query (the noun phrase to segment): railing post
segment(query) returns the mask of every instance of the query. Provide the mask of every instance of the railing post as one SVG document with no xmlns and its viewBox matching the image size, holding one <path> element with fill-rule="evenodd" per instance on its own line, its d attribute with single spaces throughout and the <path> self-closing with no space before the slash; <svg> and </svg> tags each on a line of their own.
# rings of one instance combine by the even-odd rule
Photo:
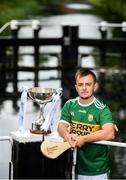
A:
<svg viewBox="0 0 126 180">
<path fill-rule="evenodd" d="M 19 91 L 18 90 L 18 59 L 19 59 L 18 55 L 19 47 L 15 44 L 13 47 L 13 94 L 16 94 L 16 96 L 14 96 L 13 102 L 13 106 L 14 108 L 18 108 L 17 105 L 17 95 Z M 12 32 L 12 38 L 17 39 L 18 37 L 19 26 L 18 25 L 18 21 L 14 20 L 12 20 L 11 23 L 10 27 Z"/>
<path fill-rule="evenodd" d="M 38 84 L 39 80 L 39 69 L 38 71 L 39 63 L 39 45 L 35 45 L 34 48 L 34 67 L 35 65 L 34 69 L 35 67 L 34 74 L 34 86 L 37 87 L 39 83 Z M 39 32 L 41 28 L 40 27 L 40 22 L 38 20 L 34 20 L 32 23 L 33 34 L 35 39 L 38 39 L 39 35 Z"/>
<path fill-rule="evenodd" d="M 62 64 L 61 81 L 61 85 L 63 88 L 63 97 L 62 104 L 64 104 L 64 102 L 70 98 L 73 98 L 75 96 L 74 79 L 74 74 L 77 67 L 78 61 L 77 63 L 78 59 L 78 26 L 71 26 L 65 25 L 67 26 L 63 26 L 63 36 L 62 53 Z"/>
</svg>

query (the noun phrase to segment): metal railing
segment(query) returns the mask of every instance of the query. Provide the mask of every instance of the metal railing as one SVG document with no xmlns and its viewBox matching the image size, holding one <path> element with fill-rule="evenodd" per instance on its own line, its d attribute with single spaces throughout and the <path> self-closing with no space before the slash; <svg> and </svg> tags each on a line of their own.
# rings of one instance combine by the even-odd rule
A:
<svg viewBox="0 0 126 180">
<path fill-rule="evenodd" d="M 9 179 L 12 180 L 13 178 L 13 164 L 12 155 L 12 151 L 13 141 L 11 136 L 0 136 L 0 140 L 1 142 L 4 141 L 8 141 L 10 143 L 9 150 L 9 158 L 10 156 L 9 161 Z M 119 142 L 115 141 L 109 141 L 101 140 L 103 141 L 100 141 L 92 142 L 96 144 L 111 146 L 120 147 L 126 148 L 126 143 Z M 73 172 L 75 170 L 76 160 L 76 156 L 75 158 L 76 154 L 76 151 L 74 151 L 73 154 L 73 158 L 74 162 L 72 163 L 74 163 L 72 169 L 73 167 L 72 175 L 72 179 L 74 179 L 75 175 L 75 172 Z"/>
</svg>

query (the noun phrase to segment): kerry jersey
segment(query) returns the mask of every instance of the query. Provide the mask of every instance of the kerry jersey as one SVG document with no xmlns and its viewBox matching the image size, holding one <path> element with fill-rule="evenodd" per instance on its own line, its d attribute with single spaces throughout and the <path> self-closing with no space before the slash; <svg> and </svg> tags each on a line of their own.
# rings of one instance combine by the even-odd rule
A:
<svg viewBox="0 0 126 180">
<path fill-rule="evenodd" d="M 94 98 L 93 102 L 87 105 L 83 105 L 79 103 L 79 98 L 74 98 L 76 99 L 71 99 L 66 102 L 63 108 L 61 113 L 60 122 L 62 121 L 69 124 L 70 126 L 70 132 L 78 135 L 82 135 L 83 136 L 97 131 L 101 129 L 102 128 L 100 127 L 106 123 L 114 123 L 111 112 L 108 107 L 99 100 L 96 98 Z M 86 143 L 83 147 L 79 148 L 78 147 L 77 158 L 77 166 L 76 171 L 77 169 L 77 174 L 84 175 L 97 175 L 105 173 L 109 170 L 109 162 L 108 151 L 108 147 L 104 145 L 100 145 L 91 143 Z"/>
</svg>

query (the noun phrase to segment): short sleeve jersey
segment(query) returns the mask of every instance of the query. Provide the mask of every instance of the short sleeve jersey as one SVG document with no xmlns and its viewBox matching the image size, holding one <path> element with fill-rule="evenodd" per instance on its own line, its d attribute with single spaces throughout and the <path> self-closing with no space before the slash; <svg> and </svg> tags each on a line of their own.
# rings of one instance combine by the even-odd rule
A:
<svg viewBox="0 0 126 180">
<path fill-rule="evenodd" d="M 104 104 L 99 100 L 96 98 L 94 98 L 93 102 L 87 105 L 83 105 L 79 103 L 79 98 L 77 97 L 78 98 L 68 100 L 63 107 L 61 114 L 60 121 L 62 121 L 69 124 L 70 126 L 70 132 L 79 135 L 85 135 L 96 132 L 96 131 L 100 130 L 102 126 L 106 123 L 114 123 L 110 109 Z M 86 143 L 83 147 L 79 148 L 78 147 L 77 158 L 77 166 L 76 171 L 77 169 L 77 174 L 84 175 L 97 175 L 102 174 L 108 172 L 109 168 L 109 166 L 108 147 L 104 145 L 100 145 L 91 143 Z"/>
</svg>

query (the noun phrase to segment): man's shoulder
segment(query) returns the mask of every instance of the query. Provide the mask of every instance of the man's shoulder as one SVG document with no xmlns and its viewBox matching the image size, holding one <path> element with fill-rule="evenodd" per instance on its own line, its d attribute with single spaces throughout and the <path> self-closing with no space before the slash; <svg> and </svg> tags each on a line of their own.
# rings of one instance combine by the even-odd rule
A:
<svg viewBox="0 0 126 180">
<path fill-rule="evenodd" d="M 65 104 L 70 104 L 77 103 L 78 99 L 77 97 L 72 99 L 67 100 Z"/>
<path fill-rule="evenodd" d="M 95 98 L 94 104 L 96 108 L 100 110 L 100 109 L 103 110 L 105 108 L 109 108 L 107 106 L 101 99 Z"/>
<path fill-rule="evenodd" d="M 77 106 L 78 102 L 77 98 L 72 98 L 74 99 L 70 99 L 66 101 L 63 107 L 66 108 L 70 108 L 74 106 Z"/>
</svg>

